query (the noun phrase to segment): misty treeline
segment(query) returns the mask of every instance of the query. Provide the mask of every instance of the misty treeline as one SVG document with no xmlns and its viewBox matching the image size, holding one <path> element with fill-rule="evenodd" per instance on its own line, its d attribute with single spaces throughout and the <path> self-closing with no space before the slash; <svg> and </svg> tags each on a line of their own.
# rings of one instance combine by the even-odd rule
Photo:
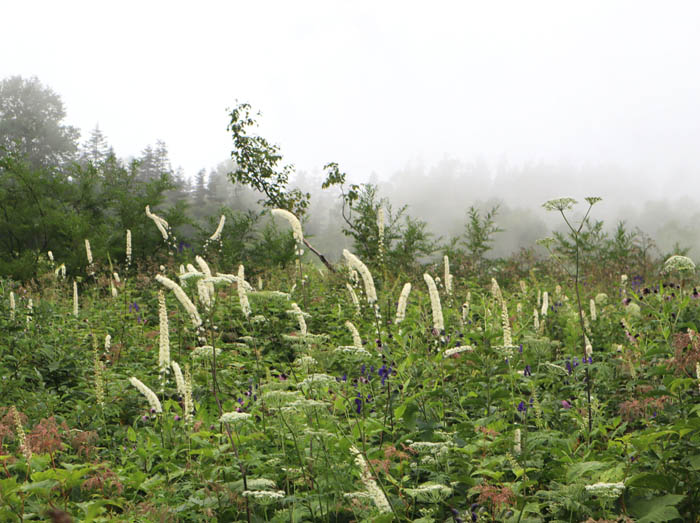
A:
<svg viewBox="0 0 700 523">
<path fill-rule="evenodd" d="M 65 123 L 66 112 L 59 95 L 35 78 L 10 77 L 0 82 L 0 273 L 26 281 L 50 265 L 47 252 L 75 274 L 86 267 L 84 240 L 89 238 L 95 259 L 104 264 L 125 260 L 125 230 L 131 230 L 135 265 L 209 249 L 223 267 L 245 262 L 261 270 L 292 265 L 294 261 L 294 241 L 287 227 L 272 220 L 265 207 L 283 206 L 298 214 L 314 247 L 335 263 L 345 247 L 376 267 L 380 262 L 396 271 L 413 271 L 448 254 L 455 274 L 487 276 L 495 271 L 522 274 L 551 259 L 536 240 L 553 235 L 552 251 L 564 258 L 576 250 L 561 221 L 545 213 L 540 204 L 559 195 L 603 195 L 604 201 L 589 219 L 579 239 L 584 266 L 598 274 L 645 274 L 667 254 L 685 254 L 698 243 L 700 216 L 688 201 L 646 201 L 647 190 L 635 181 L 635 174 L 596 165 L 574 169 L 544 164 L 490 166 L 483 162 L 468 163 L 448 158 L 431 167 L 411 163 L 382 182 L 373 173 L 368 183 L 355 183 L 333 162 L 316 172 L 297 171 L 284 163 L 281 150 L 254 133 L 255 120 L 244 104 L 231 111 L 232 156 L 211 170 L 202 169 L 193 176 L 172 167 L 166 143 L 147 144 L 136 158 L 121 157 L 98 127 L 82 139 L 79 130 Z M 147 205 L 169 222 L 176 239 L 174 245 L 165 243 L 144 210 Z M 223 213 L 227 217 L 220 245 L 206 243 Z M 379 253 L 378 209 L 384 213 L 384 250 Z M 307 260 L 319 261 L 308 252 Z"/>
</svg>

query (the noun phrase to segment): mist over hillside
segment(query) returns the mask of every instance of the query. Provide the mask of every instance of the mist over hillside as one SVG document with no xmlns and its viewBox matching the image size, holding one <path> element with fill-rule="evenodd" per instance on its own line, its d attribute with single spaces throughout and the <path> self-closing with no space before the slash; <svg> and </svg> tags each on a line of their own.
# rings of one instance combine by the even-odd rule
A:
<svg viewBox="0 0 700 523">
<path fill-rule="evenodd" d="M 612 165 L 572 165 L 542 162 L 536 164 L 516 165 L 503 164 L 494 169 L 483 162 L 466 162 L 447 158 L 432 166 L 410 163 L 384 180 L 373 174 L 362 180 L 355 176 L 355 183 L 375 183 L 379 188 L 380 196 L 388 198 L 395 208 L 408 204 L 407 214 L 429 223 L 429 230 L 444 240 L 463 234 L 470 205 L 483 211 L 499 206 L 496 222 L 504 231 L 497 235 L 490 257 L 505 257 L 520 249 L 535 246 L 536 240 L 551 235 L 552 230 L 564 232 L 565 226 L 559 214 L 544 211 L 541 204 L 550 199 L 565 196 L 573 197 L 582 203 L 585 196 L 599 196 L 604 199 L 593 209 L 591 221 L 603 220 L 605 231 L 611 231 L 623 220 L 627 229 L 647 235 L 656 245 L 658 255 L 670 253 L 676 244 L 690 249 L 690 256 L 698 256 L 700 243 L 700 212 L 691 191 L 678 192 L 678 187 L 691 187 L 691 168 L 686 168 L 662 174 Z M 336 194 L 320 190 L 323 174 L 318 172 L 311 174 L 302 172 L 295 180 L 296 186 L 313 194 L 307 227 L 322 238 L 322 243 L 335 257 L 346 243 L 332 241 L 334 227 L 337 238 L 341 239 L 339 215 L 340 209 Z M 581 204 L 572 215 L 580 219 L 586 205 Z"/>
</svg>

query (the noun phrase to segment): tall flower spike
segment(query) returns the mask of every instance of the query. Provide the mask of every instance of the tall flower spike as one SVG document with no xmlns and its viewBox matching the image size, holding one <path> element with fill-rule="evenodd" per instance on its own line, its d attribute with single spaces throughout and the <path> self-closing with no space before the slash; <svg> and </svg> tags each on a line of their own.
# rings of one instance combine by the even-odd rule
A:
<svg viewBox="0 0 700 523">
<path fill-rule="evenodd" d="M 350 294 L 352 302 L 356 308 L 357 312 L 359 313 L 361 309 L 359 300 L 353 288 L 350 284 L 346 282 L 346 286 Z"/>
<path fill-rule="evenodd" d="M 172 290 L 178 300 L 183 306 L 189 315 L 194 327 L 197 328 L 202 325 L 202 321 L 196 308 L 190 299 L 179 285 L 165 276 L 160 275 L 156 275 L 155 279 L 167 288 Z"/>
<path fill-rule="evenodd" d="M 132 260 L 132 243 L 131 230 L 127 228 L 126 233 L 126 263 L 128 267 L 131 264 Z"/>
<path fill-rule="evenodd" d="M 237 291 L 238 293 L 240 306 L 243 313 L 246 318 L 250 316 L 251 310 L 248 299 L 247 294 L 246 286 L 241 282 L 245 282 L 244 275 L 244 266 L 239 264 L 238 276 Z"/>
<path fill-rule="evenodd" d="M 185 383 L 185 395 L 183 401 L 184 405 L 185 421 L 191 423 L 193 419 L 194 407 L 192 391 L 192 378 L 189 364 L 186 364 L 185 367 L 184 379 Z"/>
<path fill-rule="evenodd" d="M 590 299 L 589 305 L 590 309 L 590 313 L 591 321 L 595 321 L 597 320 L 597 316 L 596 303 L 594 299 Z"/>
<path fill-rule="evenodd" d="M 292 312 L 295 316 L 298 322 L 300 330 L 300 334 L 303 336 L 306 336 L 308 332 L 303 312 L 300 308 L 296 303 L 292 303 L 291 308 L 292 306 Z"/>
<path fill-rule="evenodd" d="M 296 216 L 292 213 L 286 210 L 282 209 L 274 209 L 270 211 L 272 215 L 277 217 L 281 217 L 288 221 L 292 229 L 293 235 L 298 244 L 303 244 L 303 236 L 302 227 L 300 222 Z"/>
<path fill-rule="evenodd" d="M 169 329 L 167 311 L 166 306 L 165 295 L 162 290 L 158 290 L 159 314 L 159 370 L 162 376 L 168 372 L 170 364 L 170 350 Z"/>
<path fill-rule="evenodd" d="M 412 287 L 411 283 L 406 283 L 403 287 L 399 297 L 396 316 L 395 320 L 395 324 L 401 323 L 405 318 L 408 297 L 410 293 Z"/>
<path fill-rule="evenodd" d="M 504 346 L 508 351 L 512 351 L 512 334 L 509 317 L 506 301 L 502 299 L 501 304 L 501 317 L 503 330 Z"/>
<path fill-rule="evenodd" d="M 93 263 L 93 258 L 90 243 L 88 239 L 85 239 L 86 258 L 87 258 L 88 265 L 91 266 Z"/>
<path fill-rule="evenodd" d="M 445 254 L 444 259 L 444 271 L 445 289 L 447 294 L 450 295 L 452 294 L 453 285 L 452 287 L 453 278 L 450 272 L 449 258 Z"/>
<path fill-rule="evenodd" d="M 373 478 L 368 463 L 362 454 L 355 446 L 351 446 L 349 451 L 354 455 L 356 465 L 360 468 L 361 474 L 361 479 L 367 492 L 380 513 L 387 513 L 392 511 L 390 504 L 384 493 Z"/>
<path fill-rule="evenodd" d="M 184 399 L 186 394 L 186 390 L 185 381 L 180 367 L 178 363 L 174 361 L 171 361 L 171 365 L 175 379 L 176 386 L 179 396 Z"/>
<path fill-rule="evenodd" d="M 437 287 L 433 278 L 428 274 L 424 272 L 424 279 L 428 287 L 432 310 L 433 322 L 434 329 L 438 331 L 438 333 L 442 333 L 444 329 L 444 322 L 440 299 Z"/>
<path fill-rule="evenodd" d="M 22 423 L 20 415 L 15 406 L 14 405 L 10 407 L 10 413 L 12 414 L 20 450 L 21 450 L 27 460 L 31 459 L 32 455 L 31 449 L 27 443 L 26 436 Z"/>
<path fill-rule="evenodd" d="M 167 221 L 160 217 L 150 211 L 150 207 L 148 204 L 145 209 L 147 217 L 151 219 L 155 224 L 160 232 L 164 240 L 168 241 L 168 234 L 167 229 L 169 225 Z"/>
<path fill-rule="evenodd" d="M 549 296 L 547 291 L 542 292 L 542 303 L 541 314 L 544 318 L 547 315 L 549 307 Z"/>
<path fill-rule="evenodd" d="M 462 322 L 466 322 L 469 316 L 471 298 L 471 294 L 470 290 L 467 294 L 466 300 L 464 304 L 462 306 Z"/>
<path fill-rule="evenodd" d="M 225 222 L 226 216 L 222 214 L 218 225 L 215 231 L 211 237 L 208 239 L 211 241 L 216 241 L 220 239 L 223 229 Z"/>
<path fill-rule="evenodd" d="M 359 333 L 357 329 L 352 322 L 346 320 L 345 325 L 351 333 L 353 340 L 353 345 L 358 348 L 363 348 L 362 340 Z"/>
<path fill-rule="evenodd" d="M 162 408 L 161 404 L 156 394 L 152 390 L 139 380 L 135 377 L 129 378 L 130 383 L 140 391 L 144 396 L 147 400 L 152 410 L 157 413 L 162 413 Z"/>
<path fill-rule="evenodd" d="M 363 280 L 368 303 L 372 304 L 377 301 L 377 295 L 372 276 L 369 270 L 363 262 L 356 256 L 346 249 L 343 250 L 343 255 L 351 269 L 356 269 L 360 274 Z"/>
<path fill-rule="evenodd" d="M 15 295 L 13 291 L 10 291 L 10 298 L 9 296 L 10 304 L 10 320 L 14 320 L 16 312 L 16 308 Z"/>
<path fill-rule="evenodd" d="M 200 256 L 196 256 L 195 259 L 196 262 L 199 266 L 201 271 L 205 276 L 205 278 L 212 278 L 212 273 L 208 265 L 204 259 Z M 206 287 L 209 295 L 208 300 L 211 303 L 215 297 L 214 284 L 210 282 L 206 284 Z"/>
<path fill-rule="evenodd" d="M 77 283 L 74 279 L 73 286 L 73 314 L 76 318 L 77 317 L 79 312 L 78 299 L 78 292 Z"/>
</svg>

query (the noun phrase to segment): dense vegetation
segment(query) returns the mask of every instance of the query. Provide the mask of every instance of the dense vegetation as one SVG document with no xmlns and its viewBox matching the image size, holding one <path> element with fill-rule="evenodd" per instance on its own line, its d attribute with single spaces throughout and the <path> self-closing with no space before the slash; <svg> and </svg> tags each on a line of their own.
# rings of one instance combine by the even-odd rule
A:
<svg viewBox="0 0 700 523">
<path fill-rule="evenodd" d="M 327 165 L 325 187 L 338 189 L 337 212 L 350 247 L 341 262 L 321 262 L 292 211 L 312 215 L 306 194 L 291 186 L 278 149 L 251 133 L 245 105 L 231 112 L 236 167 L 227 181 L 255 186 L 260 205 L 202 213 L 208 201 L 180 187 L 161 147 L 129 163 L 118 159 L 93 136 L 93 149 L 76 146 L 74 129 L 61 127 L 58 101 L 34 82 L 5 81 L 2 89 L 27 90 L 55 108 L 36 121 L 56 124 L 22 141 L 8 114 L 22 104 L 1 104 L 0 216 L 0 520 L 159 521 L 698 521 L 700 501 L 700 305 L 695 264 L 681 253 L 660 257 L 647 238 L 620 225 L 610 234 L 595 217 L 597 198 L 588 198 L 582 216 L 573 215 L 576 203 L 567 197 L 544 204 L 565 227 L 540 243 L 503 258 L 489 256 L 501 233 L 499 206 L 469 209 L 463 233 L 449 241 L 436 238 L 404 207 L 395 208 L 371 185 L 350 185 L 336 163 Z"/>
</svg>

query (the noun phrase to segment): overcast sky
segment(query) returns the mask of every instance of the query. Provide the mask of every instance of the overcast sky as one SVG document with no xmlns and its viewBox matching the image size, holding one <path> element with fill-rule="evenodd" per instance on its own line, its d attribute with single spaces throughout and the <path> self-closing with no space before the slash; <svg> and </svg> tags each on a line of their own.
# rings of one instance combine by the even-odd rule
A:
<svg viewBox="0 0 700 523">
<path fill-rule="evenodd" d="M 663 171 L 698 166 L 700 133 L 700 2 L 532 1 L 427 2 L 391 1 L 216 1 L 5 1 L 0 9 L 0 77 L 35 75 L 63 97 L 70 123 L 82 128 L 84 138 L 97 123 L 121 156 L 134 155 L 160 138 L 167 143 L 174 164 L 191 176 L 202 167 L 210 168 L 230 156 L 226 109 L 244 100 L 263 112 L 261 133 L 281 146 L 286 159 L 302 170 L 315 170 L 334 160 L 355 177 L 366 179 L 372 171 L 384 178 L 408 163 L 434 164 L 444 157 L 492 162 L 566 161 L 576 165 L 612 162 L 634 168 Z"/>
</svg>

